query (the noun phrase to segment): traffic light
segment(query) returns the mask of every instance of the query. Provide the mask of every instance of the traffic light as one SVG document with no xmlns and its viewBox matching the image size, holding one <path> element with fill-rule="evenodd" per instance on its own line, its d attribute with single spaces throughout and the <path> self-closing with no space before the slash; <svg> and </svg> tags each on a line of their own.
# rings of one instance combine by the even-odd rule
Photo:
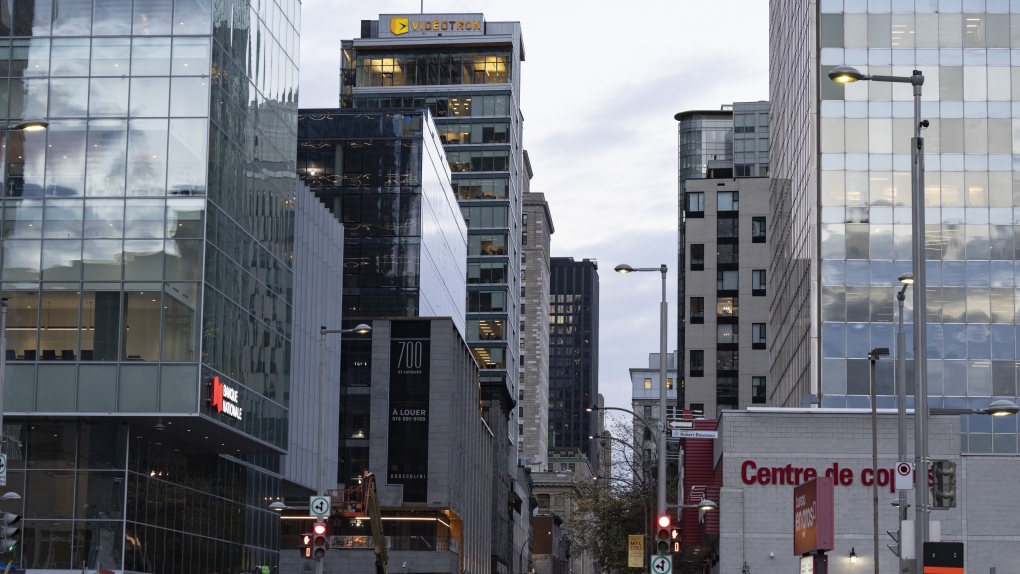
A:
<svg viewBox="0 0 1020 574">
<path fill-rule="evenodd" d="M 312 559 L 312 541 L 313 535 L 310 533 L 304 533 L 299 537 L 301 538 L 300 551 L 303 558 L 308 559 Z"/>
<path fill-rule="evenodd" d="M 955 462 L 946 460 L 933 461 L 933 476 L 934 480 L 933 499 L 933 507 L 942 508 L 949 508 L 956 507 L 956 466 Z"/>
<path fill-rule="evenodd" d="M 325 556 L 325 554 L 328 547 L 327 527 L 325 523 L 320 521 L 315 523 L 313 527 L 312 550 L 313 559 L 320 560 Z"/>
<path fill-rule="evenodd" d="M 657 524 L 656 555 L 666 555 L 670 553 L 671 539 L 671 525 L 672 521 L 669 515 L 660 515 L 657 520 Z"/>
<path fill-rule="evenodd" d="M 21 521 L 21 516 L 10 513 L 4 513 L 2 520 L 3 524 L 0 528 L 0 536 L 2 547 L 0 547 L 0 552 L 12 552 L 17 546 L 19 541 L 17 538 L 20 533 L 20 527 L 13 526 Z"/>
</svg>

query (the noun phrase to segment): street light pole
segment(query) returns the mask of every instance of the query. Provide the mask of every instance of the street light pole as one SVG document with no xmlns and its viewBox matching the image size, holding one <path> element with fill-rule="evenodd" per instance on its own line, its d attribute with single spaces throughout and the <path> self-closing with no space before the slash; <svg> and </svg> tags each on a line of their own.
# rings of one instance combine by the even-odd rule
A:
<svg viewBox="0 0 1020 574">
<path fill-rule="evenodd" d="M 6 443 L 7 436 L 4 431 L 5 385 L 5 381 L 7 346 L 7 327 L 8 299 L 3 297 L 0 301 L 0 453 L 7 454 Z"/>
<path fill-rule="evenodd" d="M 666 359 L 668 308 L 666 287 L 667 267 L 664 263 L 658 268 L 634 268 L 626 264 L 617 265 L 615 270 L 621 273 L 657 271 L 661 273 L 662 283 L 662 298 L 660 308 L 660 342 L 659 365 L 659 422 L 658 451 L 659 456 L 658 467 L 658 517 L 667 513 L 666 496 L 666 440 L 667 418 Z"/>
<path fill-rule="evenodd" d="M 914 321 L 915 405 L 915 475 L 917 479 L 915 491 L 915 548 L 916 570 L 919 574 L 923 569 L 923 544 L 929 537 L 928 474 L 929 457 L 928 450 L 928 410 L 926 344 L 926 314 L 924 178 L 924 141 L 920 134 L 922 129 L 928 126 L 928 120 L 921 120 L 921 99 L 924 76 L 919 70 L 914 70 L 910 76 L 895 76 L 867 75 L 850 66 L 837 66 L 827 74 L 833 81 L 845 83 L 863 80 L 909 84 L 913 87 L 914 107 L 914 135 L 911 141 L 912 249 Z"/>
<path fill-rule="evenodd" d="M 316 490 L 318 496 L 326 496 L 324 481 L 325 451 L 324 413 L 326 400 L 325 383 L 326 341 L 326 334 L 368 333 L 373 329 L 368 324 L 359 324 L 355 327 L 350 329 L 328 329 L 324 326 L 320 326 L 320 346 L 319 383 L 317 423 L 318 440 Z M 323 559 L 316 559 L 316 574 L 323 574 Z"/>
<path fill-rule="evenodd" d="M 875 348 L 870 351 L 868 356 L 870 363 L 870 377 L 872 437 L 872 468 L 874 473 L 872 486 L 873 494 L 873 532 L 874 554 L 874 574 L 879 574 L 879 546 L 878 523 L 878 482 L 877 475 L 878 469 L 877 444 L 877 391 L 876 364 L 881 356 L 886 356 L 890 353 L 888 348 Z"/>
<path fill-rule="evenodd" d="M 903 285 L 896 295 L 899 315 L 898 322 L 896 357 L 896 373 L 898 429 L 898 455 L 897 462 L 906 460 L 906 398 L 905 337 L 903 325 L 904 321 L 904 309 L 905 291 L 913 282 L 913 274 L 903 274 L 898 279 Z M 904 558 L 904 552 L 902 538 L 902 525 L 908 515 L 907 495 L 906 490 L 898 490 L 898 525 L 899 537 L 897 541 L 900 545 L 899 559 L 900 573 L 909 568 L 909 560 Z"/>
</svg>

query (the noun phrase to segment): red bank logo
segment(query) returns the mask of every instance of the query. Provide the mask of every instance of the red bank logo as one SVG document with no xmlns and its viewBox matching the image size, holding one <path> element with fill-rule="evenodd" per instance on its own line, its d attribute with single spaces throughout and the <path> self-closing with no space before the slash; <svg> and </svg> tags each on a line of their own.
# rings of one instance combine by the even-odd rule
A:
<svg viewBox="0 0 1020 574">
<path fill-rule="evenodd" d="M 209 380 L 210 394 L 209 403 L 211 408 L 216 412 L 225 414 L 238 420 L 242 420 L 243 414 L 243 410 L 238 403 L 239 395 L 238 390 L 222 383 L 219 376 L 214 376 Z"/>
</svg>

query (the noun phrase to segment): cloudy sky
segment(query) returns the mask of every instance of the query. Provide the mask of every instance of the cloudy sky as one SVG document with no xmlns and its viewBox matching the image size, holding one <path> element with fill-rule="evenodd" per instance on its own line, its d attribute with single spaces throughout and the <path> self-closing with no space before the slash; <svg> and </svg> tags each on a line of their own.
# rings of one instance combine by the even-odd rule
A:
<svg viewBox="0 0 1020 574">
<path fill-rule="evenodd" d="M 673 115 L 681 111 L 719 108 L 720 104 L 768 99 L 768 2 L 764 0 L 632 0 L 624 2 L 561 0 L 424 0 L 424 13 L 483 13 L 487 21 L 521 21 L 526 56 L 521 79 L 524 139 L 535 173 L 531 189 L 546 194 L 556 229 L 551 241 L 553 256 L 597 259 L 600 273 L 600 390 L 609 406 L 630 407 L 629 367 L 646 366 L 648 352 L 658 352 L 661 282 L 658 273 L 619 275 L 612 270 L 620 262 L 642 267 L 669 266 L 669 350 L 676 348 L 677 128 Z M 302 0 L 300 105 L 305 108 L 338 106 L 340 41 L 360 36 L 360 21 L 386 13 L 418 13 L 422 8 L 419 0 Z"/>
</svg>

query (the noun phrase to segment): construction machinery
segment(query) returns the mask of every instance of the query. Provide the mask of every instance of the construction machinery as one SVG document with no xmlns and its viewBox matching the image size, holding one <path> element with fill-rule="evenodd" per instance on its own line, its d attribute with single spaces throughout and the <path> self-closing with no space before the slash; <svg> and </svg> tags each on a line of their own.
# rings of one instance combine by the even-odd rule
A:
<svg viewBox="0 0 1020 574">
<path fill-rule="evenodd" d="M 373 541 L 373 547 L 376 557 L 376 574 L 388 574 L 388 558 L 387 547 L 382 525 L 382 519 L 378 499 L 374 474 L 366 471 L 363 476 L 360 484 L 338 491 L 339 514 L 346 518 L 362 519 L 367 518 L 370 523 Z"/>
</svg>

